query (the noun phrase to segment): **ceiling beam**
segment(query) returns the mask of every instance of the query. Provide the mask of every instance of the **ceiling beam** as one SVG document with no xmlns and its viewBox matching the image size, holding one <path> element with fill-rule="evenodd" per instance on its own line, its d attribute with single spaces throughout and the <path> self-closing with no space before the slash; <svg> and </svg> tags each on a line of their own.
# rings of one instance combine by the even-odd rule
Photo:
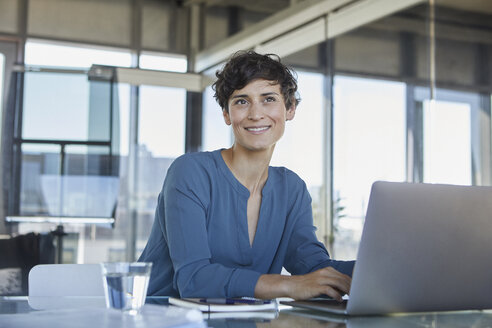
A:
<svg viewBox="0 0 492 328">
<path fill-rule="evenodd" d="M 326 17 L 323 16 L 310 23 L 272 40 L 272 41 L 258 45 L 254 49 L 256 52 L 264 54 L 269 53 L 274 53 L 281 57 L 286 56 L 322 42 L 326 39 Z"/>
<path fill-rule="evenodd" d="M 327 25 L 327 38 L 333 38 L 337 36 L 350 31 L 361 26 L 365 25 L 392 14 L 428 0 L 362 0 L 348 6 L 337 12 L 330 13 L 328 16 Z"/>
<path fill-rule="evenodd" d="M 261 53 L 275 53 L 281 56 L 286 56 L 347 32 L 417 4 L 425 2 L 426 0 L 306 0 L 276 14 L 209 48 L 202 51 L 197 54 L 194 68 L 195 72 L 201 72 L 226 60 L 232 54 L 240 50 L 254 49 Z"/>
<path fill-rule="evenodd" d="M 277 37 L 291 30 L 299 27 L 319 17 L 354 1 L 354 0 L 306 0 L 289 7 L 226 39 L 214 46 L 199 52 L 196 57 L 194 71 L 201 72 L 226 60 L 232 54 L 240 50 L 254 49 L 254 47 Z"/>
</svg>

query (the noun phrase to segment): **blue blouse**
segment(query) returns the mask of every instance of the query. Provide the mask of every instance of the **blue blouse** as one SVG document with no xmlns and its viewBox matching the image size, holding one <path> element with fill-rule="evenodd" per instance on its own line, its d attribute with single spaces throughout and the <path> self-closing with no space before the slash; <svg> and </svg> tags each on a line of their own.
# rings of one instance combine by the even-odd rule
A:
<svg viewBox="0 0 492 328">
<path fill-rule="evenodd" d="M 352 275 L 354 261 L 337 261 L 331 260 L 323 244 L 317 240 L 312 216 L 311 199 L 304 182 L 294 172 L 282 167 L 269 167 L 268 178 L 262 190 L 262 198 L 256 234 L 252 245 L 250 245 L 247 222 L 247 204 L 250 191 L 236 179 L 223 160 L 220 149 L 212 152 L 189 153 L 177 158 L 169 168 L 162 191 L 159 195 L 153 227 L 147 244 L 139 260 L 153 263 L 148 292 L 149 295 L 192 297 L 253 297 L 256 283 L 261 274 L 279 274 L 283 266 L 292 274 L 305 274 L 330 265 L 342 273 Z"/>
</svg>

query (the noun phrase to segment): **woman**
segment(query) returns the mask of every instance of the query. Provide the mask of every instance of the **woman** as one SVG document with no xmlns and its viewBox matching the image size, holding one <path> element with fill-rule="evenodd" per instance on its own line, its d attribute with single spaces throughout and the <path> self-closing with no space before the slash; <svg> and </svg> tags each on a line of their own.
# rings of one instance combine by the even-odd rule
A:
<svg viewBox="0 0 492 328">
<path fill-rule="evenodd" d="M 297 84 L 292 72 L 275 55 L 261 55 L 251 51 L 236 53 L 217 74 L 217 80 L 214 84 L 215 97 L 222 109 L 225 124 L 232 126 L 235 141 L 231 148 L 207 152 L 186 154 L 175 160 L 169 169 L 159 198 L 151 235 L 139 261 L 154 262 L 149 285 L 149 295 L 161 295 L 187 297 L 249 297 L 266 298 L 287 297 L 305 299 L 325 294 L 339 300 L 349 292 L 354 261 L 331 261 L 325 248 L 315 237 L 310 197 L 305 184 L 296 174 L 286 168 L 269 166 L 276 143 L 283 135 L 286 122 L 294 118 L 298 102 L 296 98 Z M 280 275 L 283 266 L 293 276 Z"/>
</svg>

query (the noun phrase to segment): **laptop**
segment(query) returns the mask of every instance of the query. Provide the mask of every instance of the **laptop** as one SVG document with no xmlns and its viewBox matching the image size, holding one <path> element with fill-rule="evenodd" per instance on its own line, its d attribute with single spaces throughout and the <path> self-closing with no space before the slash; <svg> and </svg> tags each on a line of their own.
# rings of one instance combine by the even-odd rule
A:
<svg viewBox="0 0 492 328">
<path fill-rule="evenodd" d="M 374 182 L 372 187 L 364 226 L 352 280 L 351 291 L 348 301 L 340 303 L 333 300 L 319 299 L 302 301 L 282 302 L 288 305 L 347 315 L 373 315 L 406 312 L 423 312 L 492 309 L 492 187 L 384 182 Z"/>
</svg>

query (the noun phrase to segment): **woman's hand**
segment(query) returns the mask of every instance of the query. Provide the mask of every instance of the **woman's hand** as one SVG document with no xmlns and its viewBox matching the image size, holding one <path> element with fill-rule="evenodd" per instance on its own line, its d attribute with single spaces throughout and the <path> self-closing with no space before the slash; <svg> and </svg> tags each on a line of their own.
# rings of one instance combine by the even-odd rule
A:
<svg viewBox="0 0 492 328">
<path fill-rule="evenodd" d="M 320 269 L 311 273 L 303 275 L 292 276 L 288 283 L 289 287 L 288 297 L 296 299 L 307 299 L 325 294 L 337 300 L 342 301 L 342 296 L 345 294 L 349 294 L 351 282 L 351 278 L 348 276 L 339 272 L 331 267 Z"/>
<path fill-rule="evenodd" d="M 348 276 L 339 272 L 331 267 L 327 267 L 304 275 L 285 276 L 279 275 L 272 275 L 268 274 L 260 276 L 255 289 L 255 297 L 262 298 L 288 297 L 296 299 L 307 299 L 325 294 L 337 300 L 341 301 L 344 294 L 348 294 L 350 290 L 351 278 Z"/>
</svg>

